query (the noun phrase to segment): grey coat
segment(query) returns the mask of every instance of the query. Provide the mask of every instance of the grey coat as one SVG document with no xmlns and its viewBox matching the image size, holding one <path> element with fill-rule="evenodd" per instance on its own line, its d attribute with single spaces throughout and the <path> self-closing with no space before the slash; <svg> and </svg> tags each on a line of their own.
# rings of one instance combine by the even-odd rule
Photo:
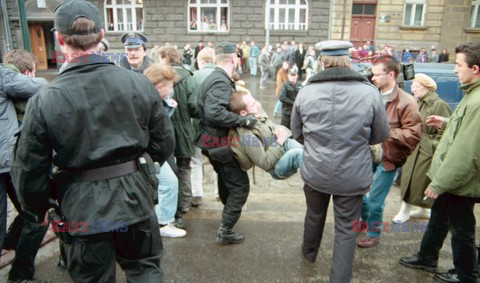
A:
<svg viewBox="0 0 480 283">
<path fill-rule="evenodd" d="M 0 65 L 0 173 L 10 172 L 13 147 L 15 142 L 15 138 L 14 136 L 19 130 L 17 117 L 12 99 L 13 98 L 27 99 L 34 95 L 41 87 L 47 84 L 46 80 L 42 78 L 31 78 L 16 72 L 10 69 L 7 69 Z"/>
<path fill-rule="evenodd" d="M 366 194 L 372 181 L 372 162 L 369 144 L 378 144 L 387 138 L 389 134 L 389 127 L 384 106 L 378 90 L 368 82 L 366 78 L 350 69 L 342 68 L 331 68 L 317 74 L 310 79 L 308 84 L 300 90 L 292 109 L 291 122 L 293 137 L 304 144 L 304 159 L 301 169 L 301 174 L 305 183 L 316 190 L 328 194 L 349 196 Z"/>
</svg>

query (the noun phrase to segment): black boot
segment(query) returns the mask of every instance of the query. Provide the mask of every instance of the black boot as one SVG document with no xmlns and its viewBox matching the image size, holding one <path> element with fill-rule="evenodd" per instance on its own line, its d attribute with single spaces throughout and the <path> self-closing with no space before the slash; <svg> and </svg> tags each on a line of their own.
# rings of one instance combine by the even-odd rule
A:
<svg viewBox="0 0 480 283">
<path fill-rule="evenodd" d="M 238 233 L 232 232 L 232 228 L 228 227 L 223 224 L 222 223 L 217 233 L 217 237 L 216 239 L 218 243 L 223 244 L 238 244 L 243 242 L 244 240 L 244 235 Z"/>
</svg>

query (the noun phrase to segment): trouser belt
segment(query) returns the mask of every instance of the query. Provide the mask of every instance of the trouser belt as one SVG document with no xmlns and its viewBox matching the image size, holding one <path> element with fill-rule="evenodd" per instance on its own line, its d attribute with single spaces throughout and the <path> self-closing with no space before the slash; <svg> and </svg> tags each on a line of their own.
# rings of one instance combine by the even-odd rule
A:
<svg viewBox="0 0 480 283">
<path fill-rule="evenodd" d="M 118 177 L 130 174 L 138 170 L 137 162 L 134 160 L 118 164 L 89 170 L 75 171 L 63 170 L 59 171 L 57 177 L 64 181 L 71 183 L 80 182 L 89 182 L 109 179 Z"/>
</svg>

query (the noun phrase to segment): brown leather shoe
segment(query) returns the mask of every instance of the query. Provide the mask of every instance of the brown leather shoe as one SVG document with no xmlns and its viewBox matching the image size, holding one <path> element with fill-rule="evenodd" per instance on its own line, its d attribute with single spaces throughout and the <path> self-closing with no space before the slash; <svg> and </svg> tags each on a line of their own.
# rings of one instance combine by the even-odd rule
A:
<svg viewBox="0 0 480 283">
<path fill-rule="evenodd" d="M 370 248 L 375 246 L 379 243 L 380 239 L 381 238 L 372 238 L 364 237 L 358 240 L 357 241 L 357 246 L 361 247 L 362 248 Z"/>
</svg>

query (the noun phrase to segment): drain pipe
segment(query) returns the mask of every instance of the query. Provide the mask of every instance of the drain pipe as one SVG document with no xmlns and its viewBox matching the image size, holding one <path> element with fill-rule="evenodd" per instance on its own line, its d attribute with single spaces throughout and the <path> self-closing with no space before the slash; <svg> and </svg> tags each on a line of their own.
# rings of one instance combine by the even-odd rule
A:
<svg viewBox="0 0 480 283">
<path fill-rule="evenodd" d="M 9 19 L 7 11 L 6 1 L 2 1 L 0 0 L 1 5 L 1 9 L 3 16 L 3 28 L 6 39 L 6 47 L 8 52 L 12 50 L 13 48 L 13 44 L 11 32 L 9 24 Z"/>
<path fill-rule="evenodd" d="M 25 4 L 23 0 L 17 0 L 18 11 L 19 15 L 19 19 L 22 36 L 23 44 L 23 49 L 30 52 L 32 51 L 30 42 L 30 38 L 28 29 L 28 25 L 26 17 L 25 6 Z"/>
</svg>

